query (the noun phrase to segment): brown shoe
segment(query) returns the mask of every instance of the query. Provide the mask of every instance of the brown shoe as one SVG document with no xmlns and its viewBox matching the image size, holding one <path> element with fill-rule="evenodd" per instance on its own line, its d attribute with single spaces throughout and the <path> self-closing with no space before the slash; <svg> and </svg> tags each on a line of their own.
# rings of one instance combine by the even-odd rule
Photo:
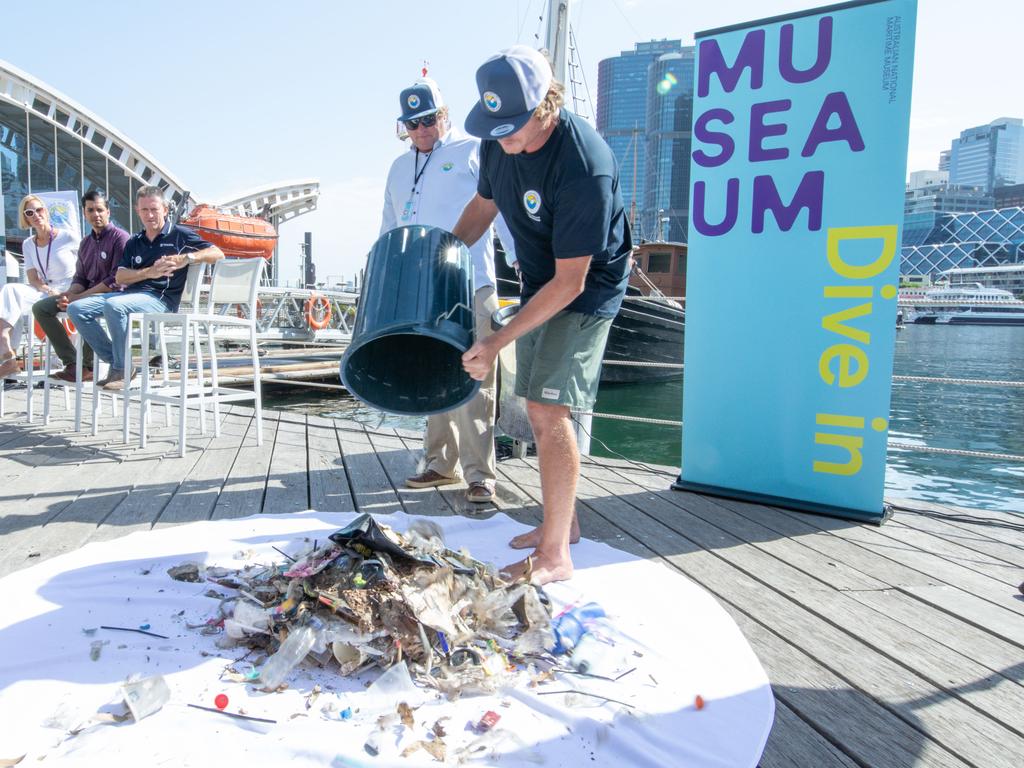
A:
<svg viewBox="0 0 1024 768">
<path fill-rule="evenodd" d="M 486 481 L 475 481 L 470 483 L 466 495 L 467 501 L 475 503 L 488 503 L 493 502 L 495 495 L 494 483 Z"/>
<path fill-rule="evenodd" d="M 458 482 L 457 478 L 447 477 L 438 473 L 433 470 L 427 470 L 419 474 L 406 479 L 406 486 L 412 488 L 427 488 L 454 484 Z"/>
<path fill-rule="evenodd" d="M 123 370 L 112 369 L 110 374 L 102 385 L 102 388 L 107 391 L 122 391 L 126 388 L 126 384 Z M 133 370 L 130 380 L 134 380 L 136 374 Z"/>
<path fill-rule="evenodd" d="M 67 366 L 61 371 L 53 375 L 52 378 L 62 381 L 72 383 L 76 383 L 76 366 L 73 364 Z M 92 370 L 87 368 L 82 368 L 81 377 L 82 382 L 87 382 L 92 381 L 93 375 Z"/>
</svg>

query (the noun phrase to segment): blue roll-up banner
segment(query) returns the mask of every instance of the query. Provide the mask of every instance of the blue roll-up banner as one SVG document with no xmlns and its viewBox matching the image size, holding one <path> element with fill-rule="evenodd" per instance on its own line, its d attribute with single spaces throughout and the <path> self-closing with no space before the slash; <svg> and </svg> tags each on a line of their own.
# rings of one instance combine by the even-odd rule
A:
<svg viewBox="0 0 1024 768">
<path fill-rule="evenodd" d="M 910 110 L 916 0 L 871 0 L 843 4 L 697 34 L 687 285 L 682 471 L 675 487 L 876 522 L 887 516 L 883 497 Z"/>
</svg>

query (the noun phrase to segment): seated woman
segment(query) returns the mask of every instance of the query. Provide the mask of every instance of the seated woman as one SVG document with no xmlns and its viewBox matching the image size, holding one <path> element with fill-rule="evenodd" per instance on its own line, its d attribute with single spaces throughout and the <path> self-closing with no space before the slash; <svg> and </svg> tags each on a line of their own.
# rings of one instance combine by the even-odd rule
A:
<svg viewBox="0 0 1024 768">
<path fill-rule="evenodd" d="M 22 247 L 29 284 L 11 283 L 0 288 L 0 379 L 10 376 L 19 370 L 15 352 L 19 342 L 24 319 L 31 316 L 32 305 L 38 300 L 67 290 L 74 275 L 79 244 L 71 233 L 56 229 L 50 222 L 48 209 L 40 198 L 28 194 L 19 204 L 19 227 L 34 229 L 34 236 L 25 240 Z"/>
</svg>

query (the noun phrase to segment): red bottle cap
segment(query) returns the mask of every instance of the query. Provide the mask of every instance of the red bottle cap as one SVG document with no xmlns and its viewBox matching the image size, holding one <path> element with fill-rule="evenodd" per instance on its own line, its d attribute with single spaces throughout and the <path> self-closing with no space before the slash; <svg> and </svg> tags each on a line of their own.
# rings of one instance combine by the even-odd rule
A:
<svg viewBox="0 0 1024 768">
<path fill-rule="evenodd" d="M 214 704 L 218 709 L 223 710 L 226 708 L 229 702 L 228 696 L 222 693 L 216 696 L 214 700 Z"/>
</svg>

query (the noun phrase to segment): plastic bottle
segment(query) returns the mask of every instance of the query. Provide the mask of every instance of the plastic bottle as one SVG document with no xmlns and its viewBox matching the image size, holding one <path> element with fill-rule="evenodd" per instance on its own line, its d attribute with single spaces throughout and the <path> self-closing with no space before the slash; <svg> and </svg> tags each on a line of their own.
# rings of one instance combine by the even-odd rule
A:
<svg viewBox="0 0 1024 768">
<path fill-rule="evenodd" d="M 611 675 L 616 670 L 622 667 L 625 661 L 625 651 L 620 637 L 613 626 L 605 619 L 598 618 L 588 622 L 588 630 L 579 640 L 570 654 L 570 662 L 575 669 L 582 673 L 604 676 Z"/>
<path fill-rule="evenodd" d="M 588 624 L 607 615 L 601 606 L 593 602 L 584 605 L 576 607 L 563 613 L 551 623 L 555 634 L 555 646 L 553 650 L 555 654 L 570 653 L 588 629 Z"/>
<path fill-rule="evenodd" d="M 287 676 L 306 656 L 315 645 L 317 632 L 311 627 L 303 626 L 291 632 L 275 654 L 269 657 L 260 671 L 260 678 L 266 688 L 273 690 L 279 687 L 284 681 Z"/>
</svg>

